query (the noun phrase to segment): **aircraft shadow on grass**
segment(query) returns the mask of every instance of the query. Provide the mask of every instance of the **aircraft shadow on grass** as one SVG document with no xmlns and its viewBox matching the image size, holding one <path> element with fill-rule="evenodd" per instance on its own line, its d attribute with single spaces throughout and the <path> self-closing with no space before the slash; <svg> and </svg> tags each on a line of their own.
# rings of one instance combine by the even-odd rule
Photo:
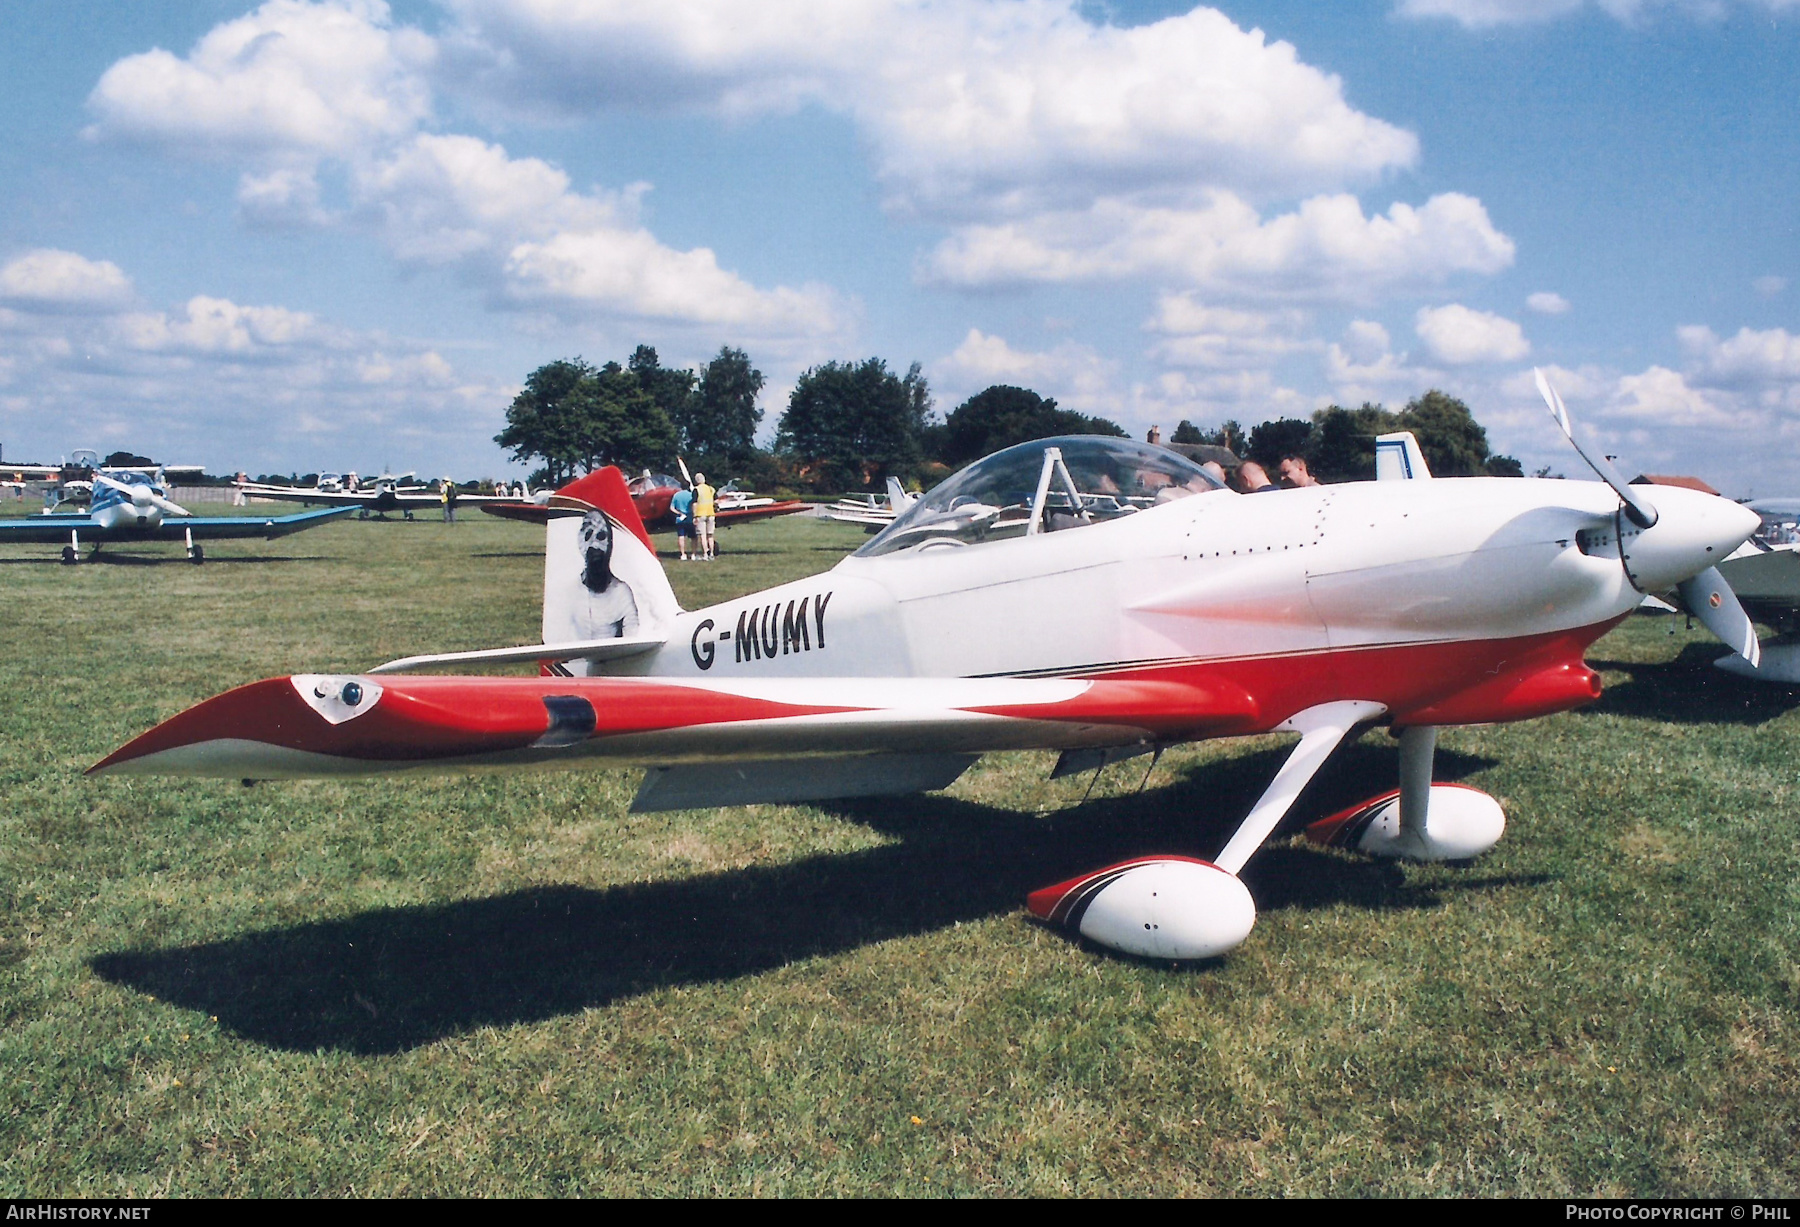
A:
<svg viewBox="0 0 1800 1227">
<path fill-rule="evenodd" d="M 896 841 L 880 848 L 667 881 L 610 887 L 544 886 L 447 904 L 374 911 L 186 947 L 112 952 L 92 959 L 93 970 L 106 980 L 209 1015 L 242 1038 L 285 1050 L 388 1054 L 475 1029 L 548 1019 L 664 987 L 749 976 L 800 960 L 1017 911 L 1028 891 L 1095 865 L 1175 844 L 1205 855 L 1215 851 L 1270 777 L 1281 756 L 1271 751 L 1200 767 L 1172 784 L 1072 807 L 1043 817 L 936 795 L 838 804 L 833 812 L 874 826 Z M 1342 902 L 1375 910 L 1440 907 L 1443 887 L 1409 886 L 1400 867 L 1302 847 L 1273 847 L 1252 862 L 1245 875 L 1265 909 L 1325 907 Z M 1298 809 L 1313 817 L 1392 785 L 1396 751 L 1353 747 L 1338 768 L 1321 774 Z M 1441 770 L 1451 777 L 1481 768 L 1483 760 L 1440 752 Z M 1534 880 L 1472 876 L 1450 889 L 1485 889 Z"/>
<path fill-rule="evenodd" d="M 1665 663 L 1589 660 L 1590 667 L 1602 672 L 1622 671 L 1630 675 L 1628 681 L 1607 684 L 1599 700 L 1576 711 L 1582 714 L 1602 714 L 1641 718 L 1676 724 L 1724 724 L 1761 725 L 1800 705 L 1800 688 L 1743 678 L 1713 667 L 1721 653 L 1717 643 L 1699 642 L 1686 644 L 1674 659 Z"/>
</svg>

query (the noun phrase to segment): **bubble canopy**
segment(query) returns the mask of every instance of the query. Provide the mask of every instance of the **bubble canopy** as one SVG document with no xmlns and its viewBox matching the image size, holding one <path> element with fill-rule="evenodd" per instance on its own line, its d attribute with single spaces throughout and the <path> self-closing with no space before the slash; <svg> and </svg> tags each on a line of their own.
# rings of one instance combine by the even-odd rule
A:
<svg viewBox="0 0 1800 1227">
<path fill-rule="evenodd" d="M 1020 444 L 988 456 L 942 482 L 861 549 L 856 557 L 875 557 L 899 552 L 961 547 L 1094 525 L 1134 515 L 1175 499 L 1223 490 L 1222 484 L 1202 468 L 1173 451 L 1125 439 L 1102 436 L 1062 436 Z"/>
</svg>

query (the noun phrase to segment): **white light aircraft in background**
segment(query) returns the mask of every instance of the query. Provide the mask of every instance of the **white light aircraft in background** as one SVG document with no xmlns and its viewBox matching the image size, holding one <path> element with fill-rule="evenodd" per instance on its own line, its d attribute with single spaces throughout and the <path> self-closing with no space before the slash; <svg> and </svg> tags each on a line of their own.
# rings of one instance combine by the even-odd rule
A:
<svg viewBox="0 0 1800 1227">
<path fill-rule="evenodd" d="M 415 512 L 436 510 L 443 506 L 439 483 L 430 485 L 412 484 L 407 481 L 411 474 L 400 476 L 385 474 L 375 478 L 363 479 L 351 472 L 347 475 L 321 474 L 315 486 L 303 487 L 241 481 L 234 484 L 245 496 L 314 505 L 357 508 L 365 519 L 368 515 L 385 516 L 386 512 L 397 511 L 410 521 Z M 522 490 L 516 494 L 488 495 L 458 494 L 457 505 L 460 509 L 490 505 L 517 505 L 530 503 L 529 495 Z"/>
<path fill-rule="evenodd" d="M 872 530 L 884 528 L 906 511 L 918 500 L 919 495 L 906 492 L 897 478 L 889 477 L 886 482 L 886 495 L 874 494 L 847 496 L 822 513 L 825 518 L 864 525 Z"/>
<path fill-rule="evenodd" d="M 1592 702 L 1601 686 L 1582 653 L 1652 590 L 1678 587 L 1721 637 L 1754 659 L 1756 636 L 1714 566 L 1756 529 L 1754 513 L 1695 490 L 1629 488 L 1606 461 L 1583 452 L 1602 482 L 1496 478 L 1432 479 L 1413 445 L 1393 458 L 1419 462 L 1410 477 L 1237 496 L 1179 454 L 1119 438 L 1065 437 L 1006 448 L 947 479 L 851 556 L 821 575 L 689 612 L 679 608 L 616 469 L 588 475 L 551 498 L 542 642 L 517 648 L 406 658 L 363 674 L 279 676 L 214 697 L 146 732 L 94 766 L 94 772 L 272 778 L 637 764 L 648 768 L 633 808 L 653 810 L 915 792 L 947 786 L 985 751 L 1051 749 L 1063 774 L 1205 738 L 1288 732 L 1300 740 L 1225 846 L 1203 859 L 1187 853 L 1138 857 L 1032 893 L 1031 912 L 1119 952 L 1160 959 L 1216 957 L 1249 936 L 1257 910 L 1240 874 L 1332 751 L 1360 725 L 1387 724 L 1400 738 L 1399 786 L 1307 828 L 1313 839 L 1377 856 L 1460 862 L 1492 847 L 1506 825 L 1500 805 L 1484 792 L 1431 782 L 1436 735 L 1442 726 L 1528 719 Z M 535 660 L 537 677 L 403 674 Z M 1576 442 L 1559 398 L 1543 392 L 1570 442 Z"/>
</svg>

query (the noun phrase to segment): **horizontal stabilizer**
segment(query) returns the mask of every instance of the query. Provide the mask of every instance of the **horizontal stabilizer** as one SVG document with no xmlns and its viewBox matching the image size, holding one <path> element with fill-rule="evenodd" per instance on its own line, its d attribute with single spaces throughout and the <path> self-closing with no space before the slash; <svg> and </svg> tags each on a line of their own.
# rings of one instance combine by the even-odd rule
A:
<svg viewBox="0 0 1800 1227">
<path fill-rule="evenodd" d="M 868 796 L 901 795 L 946 788 L 981 756 L 972 754 L 872 754 L 858 757 L 743 761 L 653 768 L 647 771 L 630 811 L 651 812 L 763 803 L 785 803 Z"/>
<path fill-rule="evenodd" d="M 624 658 L 655 650 L 667 641 L 664 636 L 633 636 L 451 653 L 413 656 L 386 662 L 368 671 L 372 674 L 415 672 L 442 666 L 488 665 L 581 659 L 598 661 Z"/>
</svg>

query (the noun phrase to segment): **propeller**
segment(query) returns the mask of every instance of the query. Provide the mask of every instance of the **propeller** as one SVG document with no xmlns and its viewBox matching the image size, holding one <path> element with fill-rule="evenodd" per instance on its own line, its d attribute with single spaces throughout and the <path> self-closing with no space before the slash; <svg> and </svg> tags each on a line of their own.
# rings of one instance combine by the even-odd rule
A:
<svg viewBox="0 0 1800 1227">
<path fill-rule="evenodd" d="M 1650 529 L 1657 521 L 1658 516 L 1654 507 L 1642 494 L 1639 488 L 1630 486 L 1604 456 L 1591 454 L 1576 438 L 1569 414 L 1560 396 L 1550 384 L 1541 369 L 1533 368 L 1536 386 L 1564 435 L 1575 449 L 1596 473 L 1618 496 L 1624 504 L 1625 514 L 1641 529 Z"/>
<path fill-rule="evenodd" d="M 151 504 L 159 508 L 166 514 L 178 516 L 191 516 L 191 512 L 156 492 L 148 486 L 135 485 L 119 481 L 102 473 L 95 473 L 95 480 L 125 494 L 134 502 Z"/>
<path fill-rule="evenodd" d="M 691 487 L 693 484 L 693 480 L 684 459 L 678 455 L 677 459 L 682 475 L 684 481 Z"/>
<path fill-rule="evenodd" d="M 1710 566 L 1676 585 L 1681 603 L 1690 614 L 1755 669 L 1760 662 L 1761 650 L 1755 627 L 1730 586 L 1716 566 Z M 1658 523 L 1658 513 L 1639 488 L 1628 485 L 1605 457 L 1592 454 L 1577 441 L 1569 414 L 1561 398 L 1540 369 L 1533 368 L 1537 388 L 1565 436 L 1581 456 L 1622 501 L 1624 515 L 1645 532 Z"/>
<path fill-rule="evenodd" d="M 1711 632 L 1755 669 L 1759 666 L 1761 657 L 1760 643 L 1754 625 L 1726 580 L 1715 565 L 1677 586 L 1684 607 Z"/>
</svg>

